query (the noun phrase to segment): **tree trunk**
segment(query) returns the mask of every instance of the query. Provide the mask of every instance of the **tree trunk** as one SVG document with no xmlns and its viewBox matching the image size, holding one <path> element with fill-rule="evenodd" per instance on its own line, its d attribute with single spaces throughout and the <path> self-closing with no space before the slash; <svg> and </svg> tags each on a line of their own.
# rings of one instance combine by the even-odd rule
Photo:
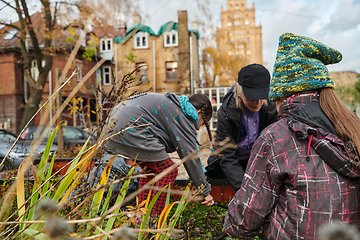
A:
<svg viewBox="0 0 360 240">
<path fill-rule="evenodd" d="M 21 130 L 25 127 L 28 122 L 34 115 L 38 110 L 41 102 L 42 101 L 43 87 L 32 87 L 28 101 L 28 102 L 25 106 L 24 113 L 21 120 L 20 125 L 20 130 Z M 48 73 L 49 71 L 44 72 L 40 74 L 37 82 L 41 83 L 45 83 L 41 85 L 44 86 L 47 79 Z"/>
</svg>

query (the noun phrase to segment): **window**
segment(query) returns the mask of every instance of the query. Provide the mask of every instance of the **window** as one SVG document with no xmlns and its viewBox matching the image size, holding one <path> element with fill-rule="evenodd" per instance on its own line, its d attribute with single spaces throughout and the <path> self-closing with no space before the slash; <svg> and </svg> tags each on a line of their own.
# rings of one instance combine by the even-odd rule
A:
<svg viewBox="0 0 360 240">
<path fill-rule="evenodd" d="M 231 26 L 232 25 L 230 21 L 229 23 L 228 21 L 227 26 Z"/>
<path fill-rule="evenodd" d="M 63 138 L 66 139 L 75 139 L 73 138 L 81 139 L 85 139 L 83 138 L 87 136 L 84 136 L 84 135 L 81 131 L 75 128 L 70 128 L 67 127 L 63 128 Z"/>
<path fill-rule="evenodd" d="M 0 133 L 0 141 L 3 142 L 14 142 L 16 139 L 16 137 L 9 133 L 3 130 L 1 130 Z"/>
<path fill-rule="evenodd" d="M 76 76 L 78 82 L 80 82 L 82 79 L 82 66 L 81 62 L 77 62 L 76 65 L 76 71 L 78 72 Z"/>
<path fill-rule="evenodd" d="M 60 69 L 56 69 L 55 74 L 57 73 L 57 79 L 60 83 L 61 82 L 62 85 L 65 81 L 65 79 L 64 76 L 61 80 L 61 75 L 62 73 Z"/>
<path fill-rule="evenodd" d="M 136 33 L 133 39 L 134 39 L 134 48 L 137 49 L 141 49 L 148 48 L 148 33 L 146 32 L 140 32 Z"/>
<path fill-rule="evenodd" d="M 112 51 L 113 39 L 111 38 L 102 38 L 104 39 L 100 39 L 100 52 L 110 52 Z"/>
<path fill-rule="evenodd" d="M 95 75 L 96 83 L 101 83 L 101 70 L 100 69 L 96 69 L 96 73 L 95 71 L 96 74 Z"/>
<path fill-rule="evenodd" d="M 169 31 L 171 32 L 166 32 L 163 34 L 164 38 L 164 46 L 167 47 L 178 46 L 178 35 L 177 31 L 173 30 Z"/>
<path fill-rule="evenodd" d="M 103 84 L 104 86 L 108 86 L 111 85 L 111 70 L 110 66 L 104 66 L 103 69 Z"/>
<path fill-rule="evenodd" d="M 136 67 L 137 71 L 136 72 L 136 76 L 141 75 L 140 80 L 142 82 L 147 82 L 148 80 L 148 71 L 146 63 L 142 62 L 138 63 L 136 63 Z"/>
<path fill-rule="evenodd" d="M 177 81 L 178 79 L 178 62 L 166 62 L 166 80 L 169 81 Z"/>
<path fill-rule="evenodd" d="M 16 30 L 11 30 L 5 35 L 4 40 L 9 40 L 13 39 L 16 35 L 18 31 Z"/>
<path fill-rule="evenodd" d="M 245 25 L 249 25 L 249 20 L 245 20 Z"/>
<path fill-rule="evenodd" d="M 86 32 L 82 29 L 79 29 L 79 38 L 80 38 L 82 34 L 87 35 L 83 32 Z M 81 44 L 83 47 L 86 47 L 86 38 L 85 36 Z"/>
<path fill-rule="evenodd" d="M 39 71 L 37 66 L 37 62 L 36 60 L 32 60 L 31 62 L 31 66 L 30 70 L 31 76 L 34 80 L 35 81 L 37 81 L 39 75 Z"/>
</svg>

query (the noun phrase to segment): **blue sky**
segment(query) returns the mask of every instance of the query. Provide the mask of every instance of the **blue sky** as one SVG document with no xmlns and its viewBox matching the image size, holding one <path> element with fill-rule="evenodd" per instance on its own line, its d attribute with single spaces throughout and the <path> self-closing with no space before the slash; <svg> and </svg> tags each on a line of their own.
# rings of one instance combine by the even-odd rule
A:
<svg viewBox="0 0 360 240">
<path fill-rule="evenodd" d="M 263 42 L 263 56 L 264 64 L 271 72 L 275 60 L 279 37 L 282 33 L 289 32 L 299 35 L 310 37 L 338 50 L 343 54 L 343 59 L 340 63 L 328 66 L 330 71 L 355 71 L 360 74 L 360 0 L 270 0 L 247 0 L 247 4 L 249 8 L 255 3 L 256 24 L 262 26 Z M 226 10 L 226 0 L 140 0 L 140 9 L 142 16 L 147 15 L 149 17 L 143 17 L 143 22 L 148 25 L 156 32 L 162 24 L 170 20 L 177 21 L 177 10 L 187 10 L 189 22 L 200 19 L 205 20 L 201 11 L 198 5 L 204 5 L 212 15 L 212 20 L 206 20 L 206 24 L 210 26 L 220 26 L 220 7 L 223 6 Z"/>
</svg>

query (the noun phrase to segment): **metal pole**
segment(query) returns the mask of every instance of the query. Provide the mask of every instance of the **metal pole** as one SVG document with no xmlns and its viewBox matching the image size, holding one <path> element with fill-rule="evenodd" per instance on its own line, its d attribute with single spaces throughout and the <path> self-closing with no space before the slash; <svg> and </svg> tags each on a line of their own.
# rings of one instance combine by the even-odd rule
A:
<svg viewBox="0 0 360 240">
<path fill-rule="evenodd" d="M 49 104 L 50 107 L 49 118 L 50 123 L 52 123 L 52 116 L 53 118 L 52 109 L 52 96 L 51 98 L 52 94 L 52 71 L 50 70 L 48 74 L 49 82 L 49 95 L 50 99 Z"/>
<path fill-rule="evenodd" d="M 194 82 L 193 75 L 193 66 L 192 51 L 192 37 L 190 34 L 190 40 L 189 38 L 190 42 L 190 94 L 194 94 L 194 84 L 193 80 Z"/>
<path fill-rule="evenodd" d="M 117 44 L 113 42 L 113 43 L 115 46 L 115 88 L 117 91 L 118 87 L 118 73 L 117 75 L 118 71 L 118 67 L 117 52 Z"/>
<path fill-rule="evenodd" d="M 155 64 L 156 66 L 155 51 L 155 41 L 153 41 L 153 91 L 155 94 L 156 90 L 156 69 Z"/>
</svg>

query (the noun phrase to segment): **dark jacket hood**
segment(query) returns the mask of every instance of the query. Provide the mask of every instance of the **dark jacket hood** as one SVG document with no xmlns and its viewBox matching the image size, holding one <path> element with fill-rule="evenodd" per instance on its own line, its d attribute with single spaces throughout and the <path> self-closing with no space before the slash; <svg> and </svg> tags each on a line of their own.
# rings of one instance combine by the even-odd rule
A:
<svg viewBox="0 0 360 240">
<path fill-rule="evenodd" d="M 355 145 L 351 142 L 344 143 L 337 135 L 334 126 L 321 109 L 317 101 L 311 101 L 305 104 L 302 104 L 293 100 L 292 104 L 283 104 L 280 115 L 289 117 L 288 126 L 294 132 L 297 139 L 302 140 L 309 141 L 311 146 L 324 161 L 332 168 L 341 175 L 351 178 L 360 178 L 360 165 L 355 153 Z"/>
<path fill-rule="evenodd" d="M 236 105 L 236 101 L 234 97 L 234 93 L 233 91 L 235 86 L 232 86 L 231 88 L 224 97 L 223 99 L 222 108 L 222 110 L 223 108 L 227 118 L 229 118 L 235 122 L 239 120 L 241 116 L 241 112 Z"/>
</svg>

